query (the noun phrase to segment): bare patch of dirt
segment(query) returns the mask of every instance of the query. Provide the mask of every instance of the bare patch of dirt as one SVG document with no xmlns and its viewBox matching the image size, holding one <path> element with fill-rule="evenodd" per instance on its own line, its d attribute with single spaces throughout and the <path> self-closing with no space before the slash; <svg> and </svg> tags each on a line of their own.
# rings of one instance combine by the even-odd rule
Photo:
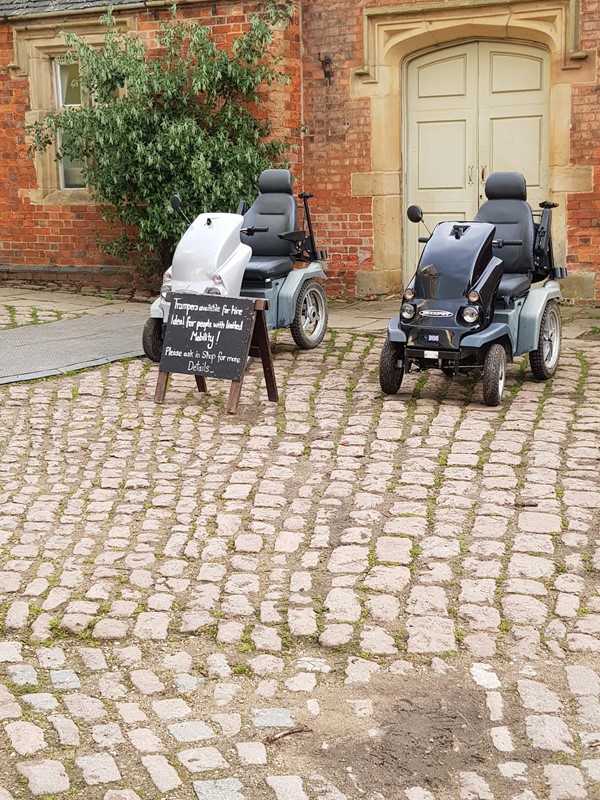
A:
<svg viewBox="0 0 600 800">
<path fill-rule="evenodd" d="M 366 691 L 353 687 L 352 698 L 369 695 L 373 700 L 376 713 L 366 719 L 357 718 L 342 697 L 331 698 L 331 708 L 325 709 L 321 700 L 322 714 L 312 725 L 315 736 L 302 735 L 302 745 L 289 743 L 296 751 L 287 755 L 305 762 L 306 772 L 326 774 L 339 790 L 347 793 L 349 797 L 388 798 L 399 797 L 402 789 L 414 786 L 438 790 L 456 785 L 458 772 L 473 770 L 483 774 L 486 770 L 482 765 L 488 760 L 490 743 L 484 692 L 476 687 L 471 680 L 459 678 L 457 674 L 442 675 L 417 673 L 408 677 L 373 680 Z"/>
</svg>

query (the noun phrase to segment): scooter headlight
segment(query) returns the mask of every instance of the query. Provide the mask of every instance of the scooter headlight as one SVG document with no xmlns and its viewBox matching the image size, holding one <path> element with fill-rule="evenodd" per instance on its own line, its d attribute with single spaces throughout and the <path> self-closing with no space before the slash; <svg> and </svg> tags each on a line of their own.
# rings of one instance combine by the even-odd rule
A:
<svg viewBox="0 0 600 800">
<path fill-rule="evenodd" d="M 160 290 L 160 296 L 165 302 L 170 302 L 172 298 L 172 287 L 169 283 L 164 283 Z"/>
<path fill-rule="evenodd" d="M 406 301 L 410 301 L 414 299 L 415 295 L 414 291 L 412 289 L 408 289 L 404 291 L 403 295 L 403 299 Z"/>
<path fill-rule="evenodd" d="M 164 272 L 163 277 L 163 283 L 166 283 L 172 279 L 172 276 L 171 267 L 170 267 Z"/>
<path fill-rule="evenodd" d="M 468 293 L 467 298 L 469 302 L 470 303 L 474 304 L 475 303 L 479 303 L 480 301 L 480 296 L 478 292 L 473 290 Z"/>
<path fill-rule="evenodd" d="M 408 303 L 404 303 L 401 308 L 401 318 L 406 321 L 410 321 L 415 315 L 415 308 L 412 304 Z"/>
<path fill-rule="evenodd" d="M 462 315 L 465 322 L 469 324 L 473 324 L 479 320 L 479 311 L 476 307 L 472 306 L 468 306 L 462 309 Z"/>
<path fill-rule="evenodd" d="M 215 286 L 211 287 L 209 287 L 205 290 L 205 294 L 212 295 L 216 295 L 220 296 L 221 292 L 219 288 Z"/>
</svg>

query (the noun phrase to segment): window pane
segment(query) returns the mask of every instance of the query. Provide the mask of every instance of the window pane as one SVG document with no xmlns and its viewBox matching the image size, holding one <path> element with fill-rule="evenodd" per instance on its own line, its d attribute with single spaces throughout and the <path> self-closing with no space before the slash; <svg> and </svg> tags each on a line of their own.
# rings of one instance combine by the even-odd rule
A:
<svg viewBox="0 0 600 800">
<path fill-rule="evenodd" d="M 72 64 L 59 64 L 60 93 L 61 105 L 66 106 L 77 106 L 81 104 L 81 95 L 79 75 L 79 66 L 77 62 Z"/>
<path fill-rule="evenodd" d="M 81 94 L 79 76 L 79 63 L 67 64 L 56 63 L 56 70 L 57 92 L 59 108 L 64 107 L 79 107 L 81 103 Z M 73 160 L 64 156 L 58 163 L 61 188 L 85 188 L 85 183 L 82 172 L 83 162 L 79 160 Z M 66 141 L 64 133 L 59 139 L 59 150 Z"/>
<path fill-rule="evenodd" d="M 62 168 L 63 180 L 63 188 L 85 188 L 85 182 L 83 178 L 82 169 L 83 164 L 81 160 L 72 160 L 67 157 L 63 157 L 60 164 Z M 61 138 L 61 144 L 64 143 L 67 138 L 64 133 Z"/>
</svg>

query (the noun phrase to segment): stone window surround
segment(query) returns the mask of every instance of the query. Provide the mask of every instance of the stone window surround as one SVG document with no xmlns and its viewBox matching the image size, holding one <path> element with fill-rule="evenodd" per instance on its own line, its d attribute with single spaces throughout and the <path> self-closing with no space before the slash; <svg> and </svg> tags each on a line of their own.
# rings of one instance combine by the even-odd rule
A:
<svg viewBox="0 0 600 800">
<path fill-rule="evenodd" d="M 24 121 L 27 126 L 42 120 L 46 113 L 56 109 L 55 84 L 53 69 L 53 59 L 65 53 L 67 49 L 60 31 L 68 30 L 86 38 L 91 44 L 102 45 L 106 29 L 98 22 L 68 20 L 54 21 L 48 23 L 15 25 L 13 29 L 14 58 L 9 68 L 14 79 L 29 78 L 30 110 L 26 112 Z M 60 189 L 59 176 L 56 163 L 56 147 L 51 145 L 45 153 L 35 155 L 34 160 L 37 177 L 37 188 L 29 191 L 29 198 L 33 204 L 56 205 L 88 205 L 94 202 L 89 191 L 85 189 Z M 117 17 L 115 22 L 121 30 L 133 30 L 134 24 L 132 17 Z"/>
<path fill-rule="evenodd" d="M 352 174 L 352 195 L 372 198 L 374 237 L 373 269 L 357 273 L 357 291 L 359 295 L 383 294 L 399 290 L 403 284 L 404 243 L 403 238 L 404 181 L 402 155 L 405 134 L 402 121 L 404 112 L 403 84 L 409 59 L 432 49 L 482 39 L 538 44 L 549 51 L 551 58 L 550 116 L 553 121 L 550 145 L 550 188 L 552 197 L 560 204 L 555 214 L 555 255 L 560 259 L 566 255 L 565 220 L 567 194 L 592 190 L 593 172 L 590 167 L 570 165 L 570 115 L 564 112 L 571 107 L 571 84 L 596 83 L 596 60 L 593 54 L 580 51 L 578 39 L 579 2 L 573 0 L 472 0 L 467 9 L 463 0 L 455 0 L 451 3 L 429 2 L 418 7 L 408 6 L 368 8 L 363 11 L 363 58 L 365 66 L 351 71 L 351 97 L 369 99 L 371 110 L 371 171 Z"/>
</svg>

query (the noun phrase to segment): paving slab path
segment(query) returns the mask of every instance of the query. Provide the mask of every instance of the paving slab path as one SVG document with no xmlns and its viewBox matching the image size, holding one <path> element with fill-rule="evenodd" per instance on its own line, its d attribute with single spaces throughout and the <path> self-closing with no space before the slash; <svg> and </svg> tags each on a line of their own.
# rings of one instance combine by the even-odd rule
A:
<svg viewBox="0 0 600 800">
<path fill-rule="evenodd" d="M 509 366 L 505 401 L 498 409 L 485 407 L 476 375 L 450 382 L 440 371 L 408 375 L 397 397 L 381 396 L 377 371 L 381 339 L 357 328 L 330 332 L 318 350 L 298 353 L 286 332 L 275 338 L 275 369 L 282 399 L 268 403 L 259 365 L 250 367 L 238 415 L 225 414 L 226 384 L 209 381 L 209 395 L 199 395 L 190 377 L 175 375 L 162 407 L 153 402 L 158 367 L 143 359 L 109 364 L 83 373 L 0 387 L 0 799 L 42 797 L 98 800 L 519 800 L 600 797 L 600 349 L 595 341 L 581 337 L 575 320 L 567 332 L 559 371 L 549 384 L 534 381 L 523 359 Z"/>
</svg>

